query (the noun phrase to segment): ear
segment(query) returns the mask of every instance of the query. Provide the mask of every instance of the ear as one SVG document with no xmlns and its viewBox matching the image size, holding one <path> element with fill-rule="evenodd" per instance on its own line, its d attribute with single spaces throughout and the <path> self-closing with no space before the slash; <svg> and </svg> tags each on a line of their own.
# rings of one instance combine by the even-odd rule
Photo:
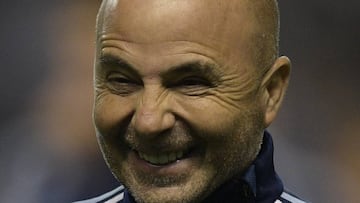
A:
<svg viewBox="0 0 360 203">
<path fill-rule="evenodd" d="M 265 127 L 267 127 L 272 123 L 276 116 L 285 94 L 288 84 L 290 75 L 291 63 L 288 57 L 284 56 L 278 58 L 273 65 L 268 71 L 263 79 L 262 84 L 263 95 L 262 100 L 264 106 L 264 110 L 265 114 L 264 121 Z"/>
</svg>

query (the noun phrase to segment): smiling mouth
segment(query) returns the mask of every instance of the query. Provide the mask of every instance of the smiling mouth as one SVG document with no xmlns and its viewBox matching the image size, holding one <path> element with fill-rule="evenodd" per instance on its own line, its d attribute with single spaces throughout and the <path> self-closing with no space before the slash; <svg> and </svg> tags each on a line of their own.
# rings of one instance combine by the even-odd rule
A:
<svg viewBox="0 0 360 203">
<path fill-rule="evenodd" d="M 187 151 L 182 151 L 163 153 L 159 153 L 155 155 L 153 154 L 148 154 L 143 152 L 137 151 L 135 151 L 141 159 L 149 163 L 149 164 L 162 166 L 163 165 L 167 165 L 178 161 L 185 158 L 186 156 L 184 155 L 188 155 L 190 151 L 189 150 Z"/>
</svg>

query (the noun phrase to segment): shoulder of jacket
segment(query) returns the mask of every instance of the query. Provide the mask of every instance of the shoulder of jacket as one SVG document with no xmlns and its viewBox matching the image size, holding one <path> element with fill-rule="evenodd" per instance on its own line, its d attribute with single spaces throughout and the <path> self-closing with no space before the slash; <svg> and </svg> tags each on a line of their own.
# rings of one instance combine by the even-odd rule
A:
<svg viewBox="0 0 360 203">
<path fill-rule="evenodd" d="M 111 191 L 101 195 L 97 197 L 92 198 L 87 200 L 77 201 L 72 203 L 119 203 L 123 201 L 125 188 L 123 185 L 120 186 Z"/>
</svg>

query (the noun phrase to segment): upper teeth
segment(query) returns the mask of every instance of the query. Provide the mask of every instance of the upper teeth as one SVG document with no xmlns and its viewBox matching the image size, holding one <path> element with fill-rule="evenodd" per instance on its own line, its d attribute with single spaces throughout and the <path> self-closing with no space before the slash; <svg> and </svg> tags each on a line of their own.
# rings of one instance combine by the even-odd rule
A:
<svg viewBox="0 0 360 203">
<path fill-rule="evenodd" d="M 140 157 L 141 158 L 152 164 L 167 164 L 175 161 L 182 158 L 184 153 L 182 152 L 184 151 L 180 151 L 178 152 L 174 152 L 161 154 L 155 155 L 151 155 L 140 152 L 138 152 L 138 153 Z"/>
</svg>

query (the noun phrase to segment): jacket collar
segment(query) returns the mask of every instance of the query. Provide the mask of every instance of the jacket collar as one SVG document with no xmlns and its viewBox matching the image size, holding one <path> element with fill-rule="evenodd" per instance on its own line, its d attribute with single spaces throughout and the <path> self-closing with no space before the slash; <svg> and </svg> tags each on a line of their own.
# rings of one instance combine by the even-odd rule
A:
<svg viewBox="0 0 360 203">
<path fill-rule="evenodd" d="M 273 153 L 274 149 L 273 146 L 273 142 L 270 134 L 266 130 L 264 133 L 262 146 L 260 151 L 257 157 L 253 163 L 244 174 L 242 178 L 249 187 L 257 203 L 258 202 L 273 202 L 280 196 L 283 191 L 283 186 L 282 182 L 279 177 L 275 171 L 273 161 Z"/>
</svg>

